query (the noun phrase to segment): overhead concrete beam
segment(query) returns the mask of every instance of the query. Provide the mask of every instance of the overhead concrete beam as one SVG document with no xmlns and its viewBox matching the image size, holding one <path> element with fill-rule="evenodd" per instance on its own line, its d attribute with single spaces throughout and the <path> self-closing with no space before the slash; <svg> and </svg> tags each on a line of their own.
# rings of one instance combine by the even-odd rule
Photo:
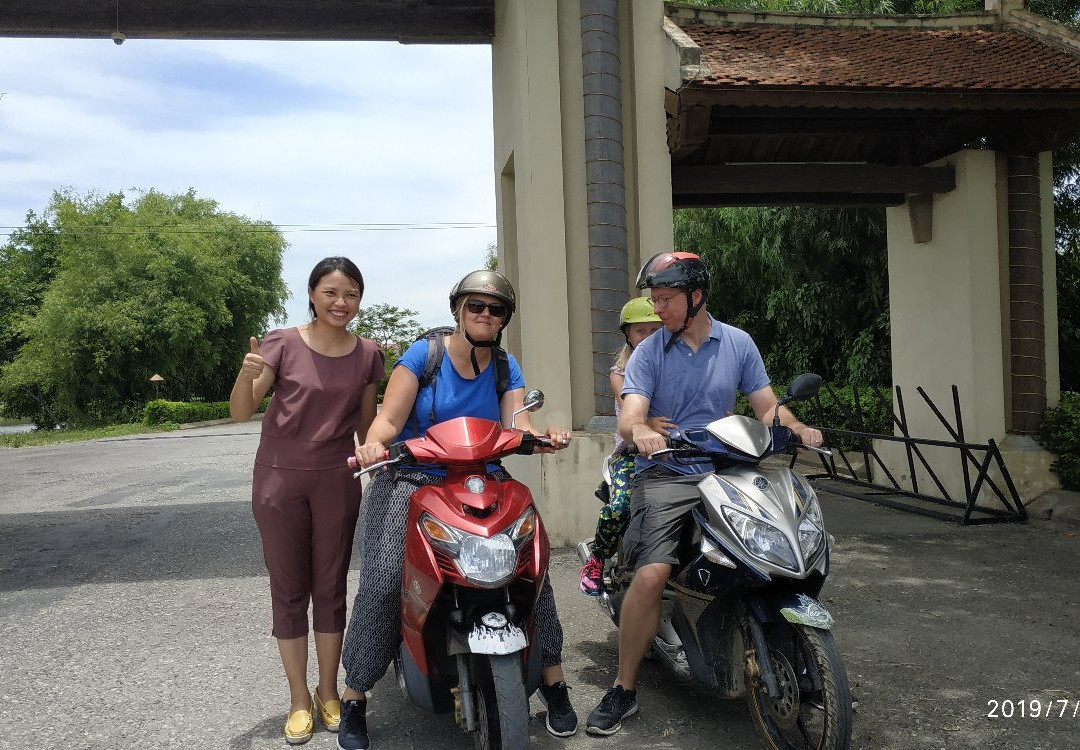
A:
<svg viewBox="0 0 1080 750">
<path fill-rule="evenodd" d="M 490 43 L 494 33 L 494 0 L 462 0 L 450 3 L 433 0 L 416 0 L 406 3 L 395 0 L 188 0 L 182 3 L 163 3 L 151 0 L 5 0 L 0 3 L 0 36 L 75 38 L 108 38 L 117 31 L 129 38 L 153 38 L 342 40 L 394 41 L 424 43 Z"/>
</svg>

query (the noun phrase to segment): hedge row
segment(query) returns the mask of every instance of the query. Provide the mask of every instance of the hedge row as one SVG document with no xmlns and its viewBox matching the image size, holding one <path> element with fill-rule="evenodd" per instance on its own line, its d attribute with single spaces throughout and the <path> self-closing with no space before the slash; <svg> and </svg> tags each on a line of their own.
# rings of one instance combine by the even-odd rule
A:
<svg viewBox="0 0 1080 750">
<path fill-rule="evenodd" d="M 1048 450 L 1058 455 L 1050 468 L 1055 472 L 1063 488 L 1067 490 L 1080 490 L 1080 392 L 1063 392 L 1061 396 L 1059 406 L 1048 410 L 1044 414 L 1040 438 L 1040 443 Z"/>
<path fill-rule="evenodd" d="M 169 423 L 183 424 L 229 418 L 229 402 L 175 402 L 163 400 L 153 400 L 145 406 L 143 419 L 144 423 L 150 425 Z M 264 412 L 269 402 L 269 398 L 264 398 L 256 411 Z"/>
</svg>

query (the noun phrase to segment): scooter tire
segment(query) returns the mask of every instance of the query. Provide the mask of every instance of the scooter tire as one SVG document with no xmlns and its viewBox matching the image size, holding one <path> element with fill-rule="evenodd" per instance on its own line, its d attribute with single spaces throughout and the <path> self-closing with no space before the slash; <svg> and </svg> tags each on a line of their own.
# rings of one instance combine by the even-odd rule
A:
<svg viewBox="0 0 1080 750">
<path fill-rule="evenodd" d="M 781 624 L 773 627 L 767 637 L 782 697 L 775 701 L 770 698 L 763 684 L 755 684 L 747 675 L 746 696 L 755 726 L 766 743 L 767 750 L 849 750 L 852 727 L 852 706 L 847 675 L 834 639 L 830 632 L 796 624 Z M 812 696 L 801 689 L 791 657 L 793 652 L 809 657 L 822 687 L 820 693 Z M 782 643 L 794 646 L 788 654 Z"/>
<path fill-rule="evenodd" d="M 474 738 L 476 750 L 515 750 L 529 746 L 529 705 L 525 687 L 520 654 L 474 656 L 474 677 L 479 697 L 477 708 L 479 726 Z"/>
</svg>

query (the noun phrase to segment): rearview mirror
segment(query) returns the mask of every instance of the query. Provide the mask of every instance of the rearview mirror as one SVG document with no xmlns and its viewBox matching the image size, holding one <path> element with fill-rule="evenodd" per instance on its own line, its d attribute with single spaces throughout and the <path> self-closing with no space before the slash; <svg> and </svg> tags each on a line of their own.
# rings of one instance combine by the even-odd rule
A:
<svg viewBox="0 0 1080 750">
<path fill-rule="evenodd" d="M 814 373 L 805 373 L 796 377 L 792 382 L 786 394 L 780 400 L 780 404 L 785 404 L 797 400 L 803 400 L 811 398 L 817 393 L 820 388 L 822 381 L 821 376 Z"/>
<path fill-rule="evenodd" d="M 544 405 L 545 399 L 544 393 L 538 389 L 531 389 L 526 392 L 524 400 L 524 409 L 533 412 L 537 411 Z"/>
<path fill-rule="evenodd" d="M 522 408 L 515 411 L 512 416 L 512 426 L 516 428 L 516 417 L 523 412 L 527 411 L 532 412 L 538 411 L 544 405 L 545 397 L 542 391 L 538 389 L 531 389 L 526 392 Z"/>
</svg>

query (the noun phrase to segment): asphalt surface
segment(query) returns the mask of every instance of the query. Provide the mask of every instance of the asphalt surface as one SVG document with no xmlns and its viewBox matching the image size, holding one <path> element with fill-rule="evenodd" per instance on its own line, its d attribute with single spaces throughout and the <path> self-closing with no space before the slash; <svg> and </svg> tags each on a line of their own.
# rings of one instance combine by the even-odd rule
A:
<svg viewBox="0 0 1080 750">
<path fill-rule="evenodd" d="M 51 447 L 0 451 L 0 748 L 280 748 L 288 696 L 270 627 L 268 584 L 249 504 L 250 476 L 259 425 L 252 423 Z M 1023 748 L 1027 750 L 1080 747 L 1080 539 L 1078 526 L 1059 521 L 1033 521 L 1026 525 L 963 527 L 832 495 L 824 495 L 825 523 L 836 538 L 832 572 L 822 598 L 837 620 L 835 632 L 857 700 L 852 748 Z M 761 748 L 743 701 L 721 701 L 677 686 L 655 662 L 645 662 L 638 687 L 641 710 L 612 738 L 552 738 L 543 730 L 543 706 L 533 698 L 532 746 L 538 748 Z M 609 685 L 615 670 L 616 633 L 595 603 L 576 592 L 577 558 L 568 548 L 553 555 L 552 576 L 566 637 L 564 663 L 582 721 Z M 469 748 L 472 742 L 455 729 L 449 716 L 429 716 L 402 700 L 391 673 L 373 691 L 369 720 L 374 748 Z M 306 748 L 334 748 L 334 735 L 318 731 Z"/>
</svg>

